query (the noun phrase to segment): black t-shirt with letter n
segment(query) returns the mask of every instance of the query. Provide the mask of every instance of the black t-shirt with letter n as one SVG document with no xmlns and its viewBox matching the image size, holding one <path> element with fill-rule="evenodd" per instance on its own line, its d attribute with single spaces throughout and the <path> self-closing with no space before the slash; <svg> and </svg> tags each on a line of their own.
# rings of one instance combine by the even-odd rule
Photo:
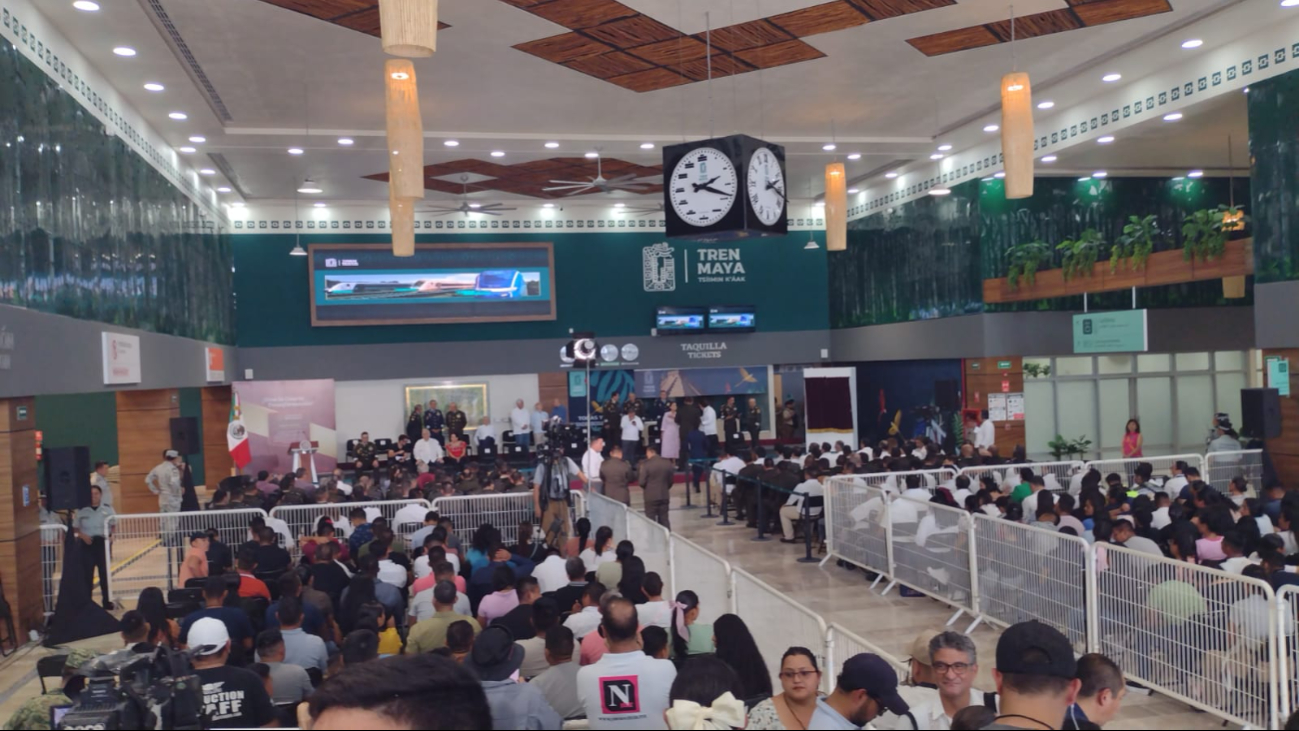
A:
<svg viewBox="0 0 1299 731">
<path fill-rule="evenodd" d="M 195 670 L 202 684 L 202 692 L 205 711 L 211 721 L 211 728 L 252 728 L 261 727 L 275 720 L 275 711 L 261 679 L 251 671 L 227 666 Z"/>
</svg>

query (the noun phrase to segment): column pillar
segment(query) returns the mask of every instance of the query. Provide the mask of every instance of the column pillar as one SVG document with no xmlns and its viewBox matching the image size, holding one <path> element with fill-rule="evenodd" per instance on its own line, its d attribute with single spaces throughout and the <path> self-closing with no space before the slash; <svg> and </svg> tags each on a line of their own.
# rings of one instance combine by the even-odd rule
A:
<svg viewBox="0 0 1299 731">
<path fill-rule="evenodd" d="M 203 480 L 209 495 L 216 490 L 221 480 L 232 475 L 233 461 L 230 455 L 226 436 L 232 399 L 232 388 L 228 386 L 214 386 L 202 388 L 202 422 L 204 465 L 204 475 L 200 476 Z"/>
<path fill-rule="evenodd" d="M 180 417 L 179 392 L 175 389 L 118 391 L 116 395 L 118 416 L 117 421 L 119 449 L 121 506 L 114 506 L 118 514 L 145 514 L 158 512 L 158 498 L 145 487 L 145 478 L 150 470 L 162 461 L 164 451 L 171 447 L 170 419 Z"/>
<path fill-rule="evenodd" d="M 42 626 L 44 619 L 39 521 L 39 488 L 35 447 L 35 405 L 32 397 L 17 397 L 0 400 L 0 578 L 3 582 L 4 596 L 12 610 L 19 643 L 23 642 L 28 631 Z"/>
</svg>

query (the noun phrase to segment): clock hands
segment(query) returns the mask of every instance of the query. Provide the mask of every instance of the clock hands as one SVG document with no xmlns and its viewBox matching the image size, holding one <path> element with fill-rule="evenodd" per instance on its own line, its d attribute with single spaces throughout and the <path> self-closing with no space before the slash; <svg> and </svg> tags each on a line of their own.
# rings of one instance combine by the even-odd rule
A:
<svg viewBox="0 0 1299 731">
<path fill-rule="evenodd" d="M 696 192 L 702 191 L 706 191 L 714 193 L 723 196 L 730 197 L 731 194 L 714 188 L 709 185 L 705 184 L 696 188 Z"/>
<path fill-rule="evenodd" d="M 786 195 L 781 188 L 775 185 L 769 180 L 766 184 L 766 190 L 773 190 L 780 196 L 782 200 L 787 201 Z"/>
<path fill-rule="evenodd" d="M 716 176 L 704 183 L 700 184 L 692 184 L 693 189 L 694 187 L 694 192 L 698 192 L 701 190 L 707 189 L 715 182 L 720 179 L 721 176 Z"/>
</svg>

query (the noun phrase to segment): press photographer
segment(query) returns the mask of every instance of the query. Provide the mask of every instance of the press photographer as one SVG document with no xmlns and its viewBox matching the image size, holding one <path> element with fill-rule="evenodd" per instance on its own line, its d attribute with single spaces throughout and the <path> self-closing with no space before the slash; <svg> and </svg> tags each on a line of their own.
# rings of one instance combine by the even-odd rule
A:
<svg viewBox="0 0 1299 731">
<path fill-rule="evenodd" d="M 547 544 L 562 551 L 567 542 L 571 522 L 570 511 L 572 502 L 571 491 L 571 482 L 576 479 L 587 485 L 589 478 L 573 460 L 564 454 L 561 421 L 553 417 L 546 427 L 546 442 L 537 449 L 538 460 L 533 477 L 533 498 L 538 524 L 544 532 Z"/>
</svg>

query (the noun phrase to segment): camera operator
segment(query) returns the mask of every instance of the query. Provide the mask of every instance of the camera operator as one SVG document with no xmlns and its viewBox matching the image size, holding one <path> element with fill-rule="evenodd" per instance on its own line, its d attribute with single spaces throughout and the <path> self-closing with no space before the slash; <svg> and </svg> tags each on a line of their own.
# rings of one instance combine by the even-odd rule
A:
<svg viewBox="0 0 1299 731">
<path fill-rule="evenodd" d="M 572 459 L 564 455 L 561 439 L 548 438 L 546 445 L 538 449 L 538 461 L 533 480 L 534 507 L 539 527 L 544 531 L 546 544 L 563 551 L 569 537 L 571 493 L 569 484 L 573 478 L 579 479 L 585 484 L 589 482 L 589 478 Z"/>
<path fill-rule="evenodd" d="M 96 659 L 97 654 L 87 649 L 74 649 L 66 658 L 62 674 L 62 685 L 26 701 L 6 722 L 2 729 L 31 729 L 41 731 L 48 731 L 52 728 L 51 709 L 71 705 L 84 684 L 85 678 L 79 672 L 83 667 Z"/>
<path fill-rule="evenodd" d="M 268 727 L 276 724 L 275 710 L 260 678 L 251 671 L 226 665 L 230 652 L 230 638 L 226 626 L 219 619 L 201 618 L 189 628 L 188 643 L 192 656 L 194 669 L 202 685 L 203 703 L 206 714 L 211 720 L 211 729 Z"/>
</svg>

